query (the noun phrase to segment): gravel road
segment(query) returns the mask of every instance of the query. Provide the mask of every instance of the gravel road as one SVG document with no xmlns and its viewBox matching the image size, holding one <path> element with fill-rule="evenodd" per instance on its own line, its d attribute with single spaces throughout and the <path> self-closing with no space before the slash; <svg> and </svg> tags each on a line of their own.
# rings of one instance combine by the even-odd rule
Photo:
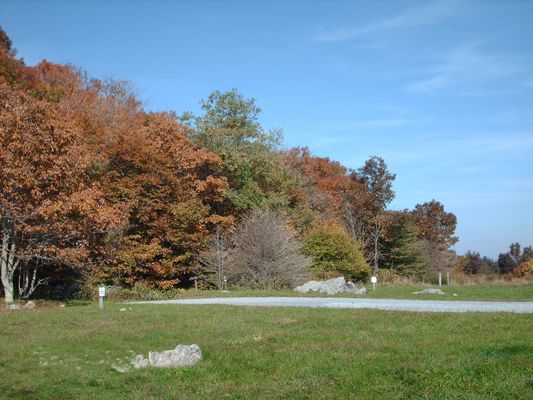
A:
<svg viewBox="0 0 533 400">
<path fill-rule="evenodd" d="M 500 312 L 523 313 L 533 313 L 533 302 L 498 302 L 417 300 L 375 299 L 303 297 L 234 297 L 232 298 L 215 298 L 172 300 L 146 301 L 131 302 L 128 304 L 164 304 L 193 305 L 210 305 L 217 304 L 222 305 L 245 306 L 278 307 L 292 307 L 369 309 L 424 312 L 450 312 L 454 313 L 475 312 Z"/>
</svg>

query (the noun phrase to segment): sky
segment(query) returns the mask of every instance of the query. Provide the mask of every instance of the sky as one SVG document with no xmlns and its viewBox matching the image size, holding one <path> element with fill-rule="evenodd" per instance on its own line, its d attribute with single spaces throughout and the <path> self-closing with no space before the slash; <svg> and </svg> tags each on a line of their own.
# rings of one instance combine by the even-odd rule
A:
<svg viewBox="0 0 533 400">
<path fill-rule="evenodd" d="M 458 217 L 458 254 L 472 249 L 492 257 L 506 251 L 511 241 L 533 246 L 533 1 L 452 0 L 448 1 L 118 1 L 0 1 L 0 23 L 27 64 L 33 65 L 42 60 L 79 65 L 95 78 L 114 77 L 133 81 L 148 110 L 200 111 L 199 102 L 214 90 L 238 89 L 247 97 L 254 97 L 263 110 L 261 122 L 266 129 L 283 128 L 286 147 L 306 146 L 316 155 L 330 157 L 355 170 L 374 154 L 382 157 L 397 176 L 394 186 L 396 197 L 390 209 L 410 208 L 435 198 Z"/>
</svg>

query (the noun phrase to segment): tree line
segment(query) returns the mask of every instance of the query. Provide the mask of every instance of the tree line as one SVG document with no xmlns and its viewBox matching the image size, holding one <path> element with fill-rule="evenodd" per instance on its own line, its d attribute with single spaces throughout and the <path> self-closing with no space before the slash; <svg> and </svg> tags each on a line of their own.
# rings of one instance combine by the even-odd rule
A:
<svg viewBox="0 0 533 400">
<path fill-rule="evenodd" d="M 381 157 L 371 157 L 358 170 L 351 170 L 331 159 L 312 155 L 307 148 L 282 149 L 282 131 L 264 129 L 259 122 L 261 110 L 253 98 L 248 99 L 236 90 L 225 92 L 214 91 L 201 104 L 201 114 L 146 111 L 129 82 L 93 79 L 77 67 L 43 61 L 31 67 L 18 57 L 7 34 L 0 27 L 0 191 L 1 281 L 6 301 L 45 292 L 58 283 L 133 285 L 140 282 L 158 288 L 190 287 L 194 280 L 205 286 L 223 286 L 223 281 L 255 287 L 285 287 L 310 276 L 325 277 L 343 274 L 355 280 L 365 280 L 373 271 L 387 269 L 398 275 L 421 278 L 450 267 L 456 260 L 450 248 L 458 239 L 455 235 L 456 217 L 435 199 L 418 205 L 412 210 L 393 211 L 386 209 L 395 196 L 392 186 L 395 177 Z"/>
</svg>

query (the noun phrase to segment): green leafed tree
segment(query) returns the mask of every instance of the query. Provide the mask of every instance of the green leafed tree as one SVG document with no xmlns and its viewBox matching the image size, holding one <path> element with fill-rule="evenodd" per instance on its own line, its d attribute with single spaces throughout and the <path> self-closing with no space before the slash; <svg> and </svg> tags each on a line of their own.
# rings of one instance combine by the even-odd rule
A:
<svg viewBox="0 0 533 400">
<path fill-rule="evenodd" d="M 383 267 L 388 268 L 403 276 L 412 276 L 419 277 L 423 275 L 427 266 L 422 255 L 422 250 L 420 241 L 418 241 L 416 227 L 412 221 L 407 211 L 393 211 L 387 213 L 383 250 Z"/>
<path fill-rule="evenodd" d="M 358 174 L 361 180 L 365 183 L 372 198 L 371 215 L 372 215 L 370 224 L 369 222 L 370 241 L 372 247 L 373 269 L 373 273 L 377 275 L 378 265 L 380 254 L 379 244 L 384 232 L 384 223 L 383 212 L 387 206 L 395 198 L 395 193 L 392 188 L 392 183 L 397 176 L 390 172 L 385 162 L 381 157 L 373 156 L 365 162 L 365 165 L 358 170 Z"/>
<path fill-rule="evenodd" d="M 324 226 L 313 230 L 304 237 L 304 251 L 313 258 L 312 269 L 315 276 L 320 279 L 325 279 L 343 275 L 347 278 L 353 280 L 366 280 L 370 273 L 370 267 L 366 262 L 363 254 L 357 245 L 343 229 L 335 226 Z"/>
<path fill-rule="evenodd" d="M 187 112 L 180 119 L 190 126 L 190 135 L 196 143 L 219 155 L 223 159 L 222 172 L 228 179 L 229 188 L 226 196 L 228 211 L 237 213 L 265 205 L 277 208 L 283 208 L 289 206 L 293 200 L 292 193 L 297 184 L 295 178 L 284 165 L 276 149 L 281 141 L 281 132 L 277 130 L 265 131 L 260 124 L 258 118 L 261 110 L 256 104 L 254 99 L 246 99 L 236 89 L 226 92 L 214 91 L 201 104 L 203 113 L 197 117 Z"/>
</svg>

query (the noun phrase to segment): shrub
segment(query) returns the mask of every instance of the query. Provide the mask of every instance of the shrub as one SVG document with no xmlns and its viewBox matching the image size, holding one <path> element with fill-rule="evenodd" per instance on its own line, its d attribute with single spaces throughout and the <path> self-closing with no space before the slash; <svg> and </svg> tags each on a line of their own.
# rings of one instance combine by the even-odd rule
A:
<svg viewBox="0 0 533 400">
<path fill-rule="evenodd" d="M 530 259 L 520 264 L 520 266 L 513 271 L 513 274 L 519 277 L 533 277 L 533 259 Z"/>
<path fill-rule="evenodd" d="M 277 212 L 269 209 L 255 210 L 246 215 L 238 226 L 237 230 L 233 236 L 234 248 L 231 255 L 233 262 L 229 272 L 233 281 L 247 286 L 268 289 L 274 289 L 291 286 L 301 283 L 308 277 L 310 262 L 309 258 L 303 254 L 302 246 L 288 226 L 284 217 Z"/>
<path fill-rule="evenodd" d="M 326 279 L 343 274 L 347 279 L 360 281 L 368 279 L 370 273 L 370 268 L 358 246 L 349 236 L 345 231 L 338 227 L 334 226 L 325 226 L 312 230 L 304 239 L 304 249 L 306 253 L 313 257 L 312 269 L 316 277 L 320 279 Z"/>
</svg>

